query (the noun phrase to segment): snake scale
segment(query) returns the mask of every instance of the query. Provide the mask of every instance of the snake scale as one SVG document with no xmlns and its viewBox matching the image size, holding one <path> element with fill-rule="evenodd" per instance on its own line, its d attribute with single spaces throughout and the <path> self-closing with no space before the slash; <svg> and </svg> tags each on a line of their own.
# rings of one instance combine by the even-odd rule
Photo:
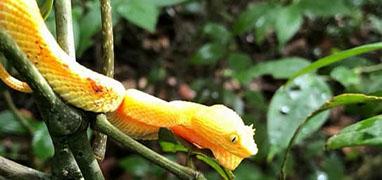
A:
<svg viewBox="0 0 382 180">
<path fill-rule="evenodd" d="M 211 150 L 214 156 L 221 165 L 232 170 L 236 168 L 243 159 L 257 153 L 257 147 L 253 139 L 254 133 L 252 126 L 246 126 L 238 115 L 232 110 L 223 105 L 214 105 L 210 106 L 184 101 L 173 101 L 169 102 L 135 89 L 125 89 L 121 83 L 113 79 L 93 71 L 81 65 L 63 51 L 47 28 L 35 0 L 0 0 L 0 29 L 10 34 L 17 44 L 44 77 L 55 92 L 68 103 L 84 110 L 99 113 L 106 113 L 109 121 L 120 130 L 133 138 L 147 140 L 157 139 L 159 128 L 167 128 L 176 135 L 188 141 L 198 147 Z M 22 92 L 30 92 L 31 90 L 27 84 L 10 76 L 0 63 L 0 79 L 10 87 Z"/>
</svg>

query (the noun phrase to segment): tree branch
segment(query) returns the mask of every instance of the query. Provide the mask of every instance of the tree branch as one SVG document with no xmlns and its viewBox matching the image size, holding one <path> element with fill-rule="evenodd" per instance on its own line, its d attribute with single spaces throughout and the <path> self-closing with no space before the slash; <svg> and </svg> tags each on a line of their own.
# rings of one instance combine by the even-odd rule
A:
<svg viewBox="0 0 382 180">
<path fill-rule="evenodd" d="M 185 167 L 167 159 L 141 144 L 136 141 L 130 137 L 126 135 L 109 123 L 105 115 L 98 115 L 96 122 L 97 128 L 102 132 L 113 138 L 115 140 L 120 143 L 125 147 L 129 148 L 137 152 L 145 158 L 158 165 L 164 168 L 173 173 L 180 178 L 185 179 L 201 179 L 199 180 L 205 179 L 204 175 L 201 173 L 192 169 Z"/>
<path fill-rule="evenodd" d="M 77 148 L 81 150 L 81 153 L 74 153 L 75 158 L 79 163 L 81 171 L 86 179 L 104 179 L 98 175 L 102 174 L 100 168 L 97 166 L 92 166 L 95 159 L 87 139 L 81 138 L 86 136 L 87 123 L 84 119 L 83 121 L 81 112 L 63 103 L 61 99 L 56 96 L 46 81 L 31 63 L 8 34 L 1 30 L 0 31 L 0 50 L 5 56 L 26 80 L 31 87 L 38 106 L 42 116 L 46 123 L 50 134 L 53 140 L 57 137 L 64 138 L 69 144 L 74 143 L 80 139 L 83 143 L 79 143 Z M 89 155 L 87 164 L 83 163 L 83 154 Z M 74 147 L 71 144 L 70 147 Z"/>
<path fill-rule="evenodd" d="M 12 179 L 29 180 L 38 180 L 36 179 L 43 180 L 47 180 L 51 177 L 44 173 L 25 166 L 19 164 L 13 161 L 7 159 L 1 156 L 0 157 L 0 172 L 1 176 L 0 177 L 2 176 L 8 179 Z"/>
</svg>

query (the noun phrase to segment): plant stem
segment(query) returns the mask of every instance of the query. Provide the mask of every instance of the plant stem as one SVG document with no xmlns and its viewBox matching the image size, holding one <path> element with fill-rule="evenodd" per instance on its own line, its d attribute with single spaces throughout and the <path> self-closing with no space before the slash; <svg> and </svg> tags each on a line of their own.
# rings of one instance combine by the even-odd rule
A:
<svg viewBox="0 0 382 180">
<path fill-rule="evenodd" d="M 110 0 L 100 0 L 101 10 L 102 32 L 102 61 L 98 64 L 101 64 L 101 73 L 102 73 L 109 77 L 113 77 L 114 73 L 114 50 L 113 41 L 114 43 L 113 37 L 112 14 Z M 93 150 L 95 155 L 98 160 L 101 161 L 103 160 L 106 152 L 107 136 L 104 134 L 96 130 L 94 131 Z"/>
<path fill-rule="evenodd" d="M 120 143 L 125 147 L 129 148 L 137 152 L 145 158 L 154 163 L 166 169 L 174 174 L 180 178 L 185 179 L 205 179 L 203 174 L 190 168 L 179 165 L 179 164 L 169 160 L 141 144 L 130 137 L 126 135 L 109 123 L 105 115 L 97 115 L 96 125 L 99 130 L 104 133 L 107 134 L 115 140 Z"/>
<path fill-rule="evenodd" d="M 75 57 L 75 48 L 74 41 L 73 28 L 72 17 L 71 4 L 71 0 L 56 0 L 54 1 L 54 5 L 56 16 L 55 14 L 56 26 L 56 31 L 57 41 L 58 43 L 64 51 L 68 53 L 70 56 Z"/>
</svg>

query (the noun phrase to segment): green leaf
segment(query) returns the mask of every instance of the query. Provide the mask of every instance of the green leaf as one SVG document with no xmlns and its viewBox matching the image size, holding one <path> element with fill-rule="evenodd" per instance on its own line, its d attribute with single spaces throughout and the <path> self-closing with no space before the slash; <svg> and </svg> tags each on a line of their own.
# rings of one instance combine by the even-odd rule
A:
<svg viewBox="0 0 382 180">
<path fill-rule="evenodd" d="M 40 123 L 36 126 L 36 130 L 34 133 L 32 141 L 32 146 L 33 154 L 38 158 L 42 160 L 46 160 L 49 158 L 53 157 L 54 153 L 54 150 L 52 141 L 45 123 Z"/>
<path fill-rule="evenodd" d="M 177 144 L 170 142 L 164 141 L 160 141 L 160 144 L 162 151 L 167 152 L 175 153 L 176 152 L 188 152 L 188 149 L 182 145 L 181 144 Z"/>
<path fill-rule="evenodd" d="M 258 3 L 248 6 L 248 7 L 245 11 L 240 14 L 236 22 L 234 23 L 233 28 L 233 33 L 236 34 L 240 35 L 244 33 L 252 30 L 258 27 L 263 25 L 263 24 L 268 22 L 265 17 L 268 12 L 268 11 L 272 10 L 274 5 L 269 3 Z"/>
<path fill-rule="evenodd" d="M 378 17 L 374 15 L 369 15 L 368 17 L 371 24 L 371 26 L 374 30 L 380 34 L 382 34 L 382 20 Z"/>
<path fill-rule="evenodd" d="M 150 32 L 155 32 L 155 29 L 159 15 L 159 9 L 155 4 L 148 0 L 128 0 L 123 3 L 122 2 L 118 8 L 117 7 L 117 12 L 124 18 L 134 24 Z"/>
<path fill-rule="evenodd" d="M 308 115 L 298 126 L 296 130 L 293 134 L 292 138 L 288 143 L 287 151 L 285 153 L 284 159 L 282 163 L 281 170 L 285 171 L 284 167 L 286 162 L 286 158 L 287 158 L 292 145 L 293 145 L 300 132 L 302 131 L 303 133 L 303 129 L 301 130 L 301 128 L 315 120 L 316 116 L 317 115 L 322 112 L 329 109 L 339 106 L 353 104 L 358 103 L 371 102 L 378 101 L 382 101 L 382 97 L 376 96 L 370 96 L 362 94 L 343 94 L 334 97 L 329 100 L 324 104 L 313 112 Z"/>
<path fill-rule="evenodd" d="M 268 129 L 268 134 L 271 147 L 270 153 L 268 157 L 271 158 L 276 154 L 287 148 L 288 144 L 297 128 L 304 120 L 308 115 L 324 104 L 326 100 L 330 98 L 331 94 L 330 88 L 328 86 L 323 80 L 316 75 L 312 74 L 308 74 L 298 78 L 291 84 L 285 87 L 278 88 L 271 101 L 267 115 Z M 298 138 L 299 142 L 301 140 L 315 131 L 325 122 L 329 114 L 327 111 L 314 117 L 314 120 L 304 126 L 301 133 Z"/>
<path fill-rule="evenodd" d="M 196 65 L 212 65 L 214 64 L 220 59 L 224 56 L 224 49 L 225 49 L 221 44 L 217 43 L 208 43 L 204 45 L 193 55 L 193 56 L 190 63 Z"/>
<path fill-rule="evenodd" d="M 368 52 L 380 49 L 382 48 L 382 43 L 380 42 L 378 43 L 368 44 L 360 46 L 347 50 L 342 51 L 329 56 L 327 56 L 318 60 L 306 67 L 293 74 L 288 81 L 287 84 L 293 80 L 295 78 L 299 76 L 326 66 L 353 56 L 359 55 Z"/>
<path fill-rule="evenodd" d="M 276 20 L 275 29 L 279 43 L 282 46 L 294 36 L 300 28 L 303 21 L 303 19 L 302 15 L 298 6 L 290 5 L 292 6 L 283 7 L 278 13 L 278 17 Z"/>
<path fill-rule="evenodd" d="M 343 162 L 341 158 L 333 154 L 324 160 L 323 165 L 323 170 L 326 172 L 328 179 L 333 179 L 331 180 L 340 179 L 346 179 L 345 176 L 345 168 Z"/>
<path fill-rule="evenodd" d="M 284 79 L 288 78 L 297 71 L 309 65 L 310 64 L 308 60 L 302 58 L 296 57 L 292 57 L 288 58 L 285 58 L 277 60 L 273 60 L 262 63 L 260 63 L 249 69 L 252 69 L 250 70 L 252 74 L 251 76 L 252 78 L 256 78 L 260 76 L 269 74 L 270 75 L 277 79 Z"/>
<path fill-rule="evenodd" d="M 242 71 L 248 69 L 248 67 L 252 65 L 251 59 L 247 54 L 241 53 L 233 53 L 228 56 L 228 63 L 230 68 L 234 71 Z"/>
<path fill-rule="evenodd" d="M 266 176 L 262 170 L 258 167 L 253 165 L 253 164 L 248 163 L 248 161 L 243 161 L 238 167 L 235 171 L 235 180 L 270 180 L 274 179 L 274 177 Z"/>
<path fill-rule="evenodd" d="M 371 96 L 363 94 L 354 94 L 348 93 L 350 94 L 343 94 L 336 96 L 332 98 L 316 111 L 321 111 L 333 108 L 338 106 L 349 105 L 349 104 L 362 103 L 376 101 L 382 101 L 382 97 L 376 96 Z"/>
<path fill-rule="evenodd" d="M 232 77 L 238 80 L 240 83 L 245 84 L 249 83 L 252 78 L 251 75 L 251 69 L 247 67 L 251 67 L 252 65 L 251 59 L 247 54 L 241 53 L 233 53 L 228 56 L 228 64 L 232 72 Z"/>
<path fill-rule="evenodd" d="M 154 165 L 147 160 L 137 155 L 133 155 L 122 159 L 119 163 L 120 166 L 125 170 L 131 174 L 136 177 L 147 177 L 149 173 L 150 174 L 158 176 L 162 175 L 164 172 L 162 169 L 155 165 Z"/>
<path fill-rule="evenodd" d="M 343 0 L 334 0 L 336 1 L 328 0 L 303 0 L 299 1 L 298 6 L 300 6 L 300 9 L 304 10 L 307 14 L 315 16 L 322 16 L 326 17 L 338 15 L 345 15 L 350 14 L 355 11 L 348 6 L 347 5 L 348 2 L 346 2 Z"/>
<path fill-rule="evenodd" d="M 0 134 L 9 134 L 22 135 L 27 133 L 28 132 L 21 124 L 11 111 L 5 110 L 7 111 L 4 111 L 0 112 Z"/>
<path fill-rule="evenodd" d="M 45 0 L 41 6 L 40 5 L 40 10 L 41 14 L 44 19 L 48 19 L 47 18 L 49 15 L 52 9 L 53 4 L 53 0 Z"/>
<path fill-rule="evenodd" d="M 204 162 L 214 169 L 222 178 L 226 180 L 233 179 L 234 179 L 233 174 L 227 170 L 223 169 L 218 163 L 217 161 L 205 155 L 198 154 L 197 153 L 196 158 Z"/>
<path fill-rule="evenodd" d="M 170 6 L 176 5 L 182 3 L 189 1 L 191 0 L 147 0 L 151 3 L 159 7 Z"/>
<path fill-rule="evenodd" d="M 349 126 L 340 131 L 337 135 L 332 136 L 327 142 L 327 147 L 330 149 L 336 149 L 344 147 L 365 145 L 380 146 L 382 145 L 382 115 L 378 115 L 367 119 Z"/>
<path fill-rule="evenodd" d="M 232 39 L 232 34 L 226 28 L 226 27 L 220 24 L 214 23 L 209 23 L 205 25 L 203 29 L 203 34 L 207 36 L 206 37 L 210 38 L 213 42 L 219 43 L 223 45 L 225 45 L 229 43 Z"/>
<path fill-rule="evenodd" d="M 361 82 L 361 78 L 359 74 L 358 74 L 354 71 L 349 69 L 349 68 L 342 66 L 338 66 L 340 67 L 337 67 L 331 71 L 330 76 L 334 79 L 341 83 L 344 87 L 350 87 L 350 86 L 359 84 Z"/>
</svg>

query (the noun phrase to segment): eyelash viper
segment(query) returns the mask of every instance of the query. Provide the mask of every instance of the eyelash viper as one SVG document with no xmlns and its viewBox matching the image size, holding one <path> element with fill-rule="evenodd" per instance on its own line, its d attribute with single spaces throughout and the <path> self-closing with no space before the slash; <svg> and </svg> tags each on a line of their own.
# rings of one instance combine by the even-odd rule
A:
<svg viewBox="0 0 382 180">
<path fill-rule="evenodd" d="M 97 73 L 79 64 L 61 49 L 52 35 L 47 28 L 41 15 L 35 0 L 0 0 L 0 29 L 6 31 L 15 41 L 48 82 L 55 92 L 68 103 L 87 111 L 106 113 L 110 122 L 123 132 L 136 139 L 151 140 L 157 139 L 159 128 L 167 128 L 176 135 L 181 137 L 200 148 L 210 149 L 219 163 L 227 169 L 234 170 L 243 159 L 255 154 L 258 150 L 253 138 L 254 132 L 252 126 L 246 126 L 238 115 L 232 110 L 223 105 L 207 106 L 195 103 L 183 101 L 174 101 L 168 102 L 145 93 L 134 89 L 125 89 L 121 83 L 113 79 Z M 8 74 L 0 63 L 0 79 L 12 88 L 24 92 L 31 92 L 30 88 L 26 83 L 19 81 Z"/>
</svg>

